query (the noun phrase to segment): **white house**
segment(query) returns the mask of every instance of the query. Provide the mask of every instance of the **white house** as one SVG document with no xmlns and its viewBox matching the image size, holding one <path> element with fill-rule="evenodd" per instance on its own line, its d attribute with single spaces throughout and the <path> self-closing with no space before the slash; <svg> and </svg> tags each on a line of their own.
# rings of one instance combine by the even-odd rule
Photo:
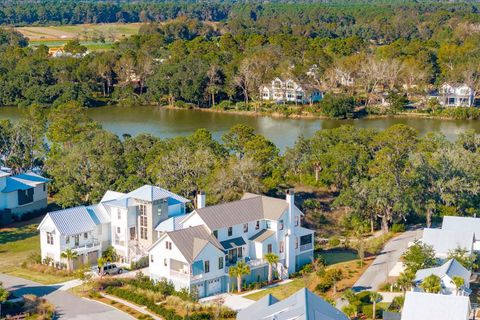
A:
<svg viewBox="0 0 480 320">
<path fill-rule="evenodd" d="M 308 90 L 303 86 L 291 79 L 283 80 L 279 78 L 275 78 L 270 84 L 262 85 L 259 90 L 262 100 L 267 101 L 273 101 L 279 103 L 289 102 L 302 103 L 314 103 L 320 101 L 323 97 L 323 93 L 320 91 L 315 89 L 313 90 Z"/>
<path fill-rule="evenodd" d="M 243 278 L 245 283 L 261 281 L 267 279 L 268 265 L 264 259 L 265 253 L 275 253 L 280 257 L 276 270 L 281 277 L 286 277 L 291 273 L 296 271 L 305 264 L 313 261 L 314 231 L 301 227 L 302 212 L 294 205 L 294 192 L 289 190 L 285 200 L 247 193 L 240 200 L 212 206 L 204 207 L 205 195 L 200 193 L 198 201 L 199 208 L 184 217 L 180 223 L 170 223 L 178 228 L 160 232 L 159 240 L 150 248 L 150 277 L 155 280 L 165 278 L 173 282 L 177 288 L 195 289 L 201 297 L 227 291 L 230 284 L 228 273 L 228 269 L 239 261 L 245 261 L 251 268 L 251 274 Z"/>
<path fill-rule="evenodd" d="M 469 284 L 470 284 L 471 272 L 467 269 L 464 266 L 454 259 L 450 259 L 442 265 L 437 267 L 430 268 L 418 270 L 416 273 L 414 283 L 415 281 L 416 291 L 421 291 L 420 285 L 424 279 L 431 275 L 437 275 L 441 280 L 441 294 L 447 294 L 464 295 L 468 296 L 471 292 Z M 463 278 L 464 284 L 461 288 L 457 289 L 452 279 L 456 276 Z"/>
<path fill-rule="evenodd" d="M 313 320 L 347 320 L 350 318 L 320 297 L 316 295 L 307 289 L 303 288 L 284 300 L 280 301 L 270 294 L 269 294 L 246 308 L 237 313 L 237 320 L 267 320 L 290 319 Z"/>
<path fill-rule="evenodd" d="M 90 206 L 81 206 L 47 213 L 38 228 L 40 232 L 41 252 L 42 259 L 50 258 L 56 264 L 65 263 L 61 257 L 61 253 L 69 248 L 77 251 L 79 257 L 74 265 L 81 263 L 95 264 L 98 257 L 110 245 L 114 247 L 119 257 L 119 261 L 126 263 L 137 261 L 141 258 L 147 256 L 147 248 L 157 240 L 158 233 L 155 229 L 159 224 L 173 216 L 185 214 L 185 205 L 189 200 L 161 188 L 150 185 L 146 185 L 126 194 L 112 191 L 107 191 L 100 203 Z"/>
<path fill-rule="evenodd" d="M 26 213 L 44 209 L 47 207 L 47 184 L 50 180 L 33 172 L 29 172 L 13 175 L 8 168 L 1 168 L 4 170 L 0 170 L 0 223 L 7 223 L 11 221 L 14 216 L 19 217 Z"/>
<path fill-rule="evenodd" d="M 442 224 L 442 230 L 446 230 L 460 232 L 473 232 L 475 237 L 474 241 L 473 250 L 476 251 L 480 251 L 480 218 L 472 217 L 450 216 L 444 216 Z"/>
<path fill-rule="evenodd" d="M 471 307 L 469 297 L 465 296 L 447 295 L 418 292 L 407 292 L 401 315 L 401 320 L 423 320 L 427 319 L 444 320 L 468 320 L 471 312 Z"/>
<path fill-rule="evenodd" d="M 423 231 L 423 235 L 420 241 L 434 248 L 437 258 L 442 259 L 447 259 L 449 252 L 453 251 L 459 248 L 466 250 L 467 254 L 473 254 L 473 245 L 475 240 L 474 233 L 470 231 L 456 231 L 440 229 L 425 228 Z"/>
<path fill-rule="evenodd" d="M 465 84 L 457 84 L 445 83 L 440 88 L 438 97 L 440 104 L 444 107 L 470 107 L 474 106 L 475 94 L 474 89 Z"/>
</svg>

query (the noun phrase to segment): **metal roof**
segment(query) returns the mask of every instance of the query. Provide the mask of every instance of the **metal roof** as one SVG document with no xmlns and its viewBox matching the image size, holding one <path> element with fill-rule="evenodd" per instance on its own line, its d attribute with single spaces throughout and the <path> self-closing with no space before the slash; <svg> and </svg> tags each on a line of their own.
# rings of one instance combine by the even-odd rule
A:
<svg viewBox="0 0 480 320">
<path fill-rule="evenodd" d="M 172 241 L 182 254 L 189 263 L 192 263 L 198 255 L 209 242 L 218 249 L 223 252 L 223 248 L 216 238 L 208 232 L 208 230 L 202 225 L 198 226 L 192 227 L 187 228 L 169 232 L 164 233 L 169 236 Z M 157 245 L 163 237 L 151 246 L 150 250 Z"/>
<path fill-rule="evenodd" d="M 474 236 L 473 232 L 463 231 L 452 231 L 448 230 L 438 229 L 425 228 L 423 231 L 423 235 L 421 241 L 426 244 L 432 246 L 437 254 L 446 254 L 450 251 L 460 248 L 467 250 L 467 253 L 472 253 L 473 248 Z"/>
<path fill-rule="evenodd" d="M 197 208 L 194 212 L 198 214 L 211 231 L 226 227 L 240 224 L 252 221 L 265 219 L 272 220 L 278 220 L 287 209 L 288 205 L 285 200 L 258 195 L 251 194 L 247 194 L 240 200 L 198 209 Z"/>
<path fill-rule="evenodd" d="M 307 289 L 303 288 L 284 300 L 280 301 L 271 296 L 266 296 L 248 307 L 240 311 L 237 315 L 237 320 L 286 320 L 290 319 L 307 320 L 348 320 L 349 318 L 342 312 L 324 300 Z"/>
<path fill-rule="evenodd" d="M 465 296 L 449 295 L 438 294 L 418 292 L 413 292 L 411 291 L 406 293 L 405 301 L 403 306 L 401 320 L 423 320 L 427 319 L 446 320 L 462 320 L 469 319 L 470 309 L 470 302 L 469 298 Z"/>
<path fill-rule="evenodd" d="M 183 219 L 187 216 L 185 213 L 184 215 L 176 216 L 167 219 L 161 222 L 156 226 L 155 230 L 161 232 L 168 232 L 178 230 L 182 228 L 183 226 Z"/>
<path fill-rule="evenodd" d="M 276 233 L 272 230 L 266 229 L 264 229 L 259 232 L 251 237 L 249 240 L 252 241 L 258 242 L 260 243 L 266 240 Z"/>
<path fill-rule="evenodd" d="M 156 186 L 149 185 L 145 185 L 141 187 L 132 191 L 125 196 L 146 201 L 151 202 L 156 200 L 168 198 L 172 198 L 180 202 L 186 203 L 191 201 L 187 199 L 169 191 Z"/>
<path fill-rule="evenodd" d="M 480 240 L 480 218 L 472 217 L 448 216 L 443 217 L 442 230 L 448 230 L 462 232 L 473 232 L 476 238 Z"/>
<path fill-rule="evenodd" d="M 246 245 L 246 243 L 243 238 L 244 237 L 238 237 L 236 238 L 235 238 L 223 241 L 220 242 L 222 246 L 225 250 L 231 249 L 232 248 L 241 246 Z"/>
<path fill-rule="evenodd" d="M 94 230 L 99 222 L 99 218 L 92 218 L 92 214 L 94 217 L 95 215 L 93 210 L 89 210 L 84 206 L 77 207 L 61 210 L 50 212 L 47 214 L 52 220 L 54 224 L 62 235 L 72 235 Z"/>
<path fill-rule="evenodd" d="M 470 282 L 471 272 L 467 269 L 455 259 L 451 259 L 447 261 L 447 262 L 440 266 L 431 268 L 423 269 L 417 271 L 415 277 L 415 282 L 421 282 L 427 277 L 433 274 L 441 278 L 447 276 L 452 279 L 455 275 L 463 278 L 466 285 Z"/>
</svg>

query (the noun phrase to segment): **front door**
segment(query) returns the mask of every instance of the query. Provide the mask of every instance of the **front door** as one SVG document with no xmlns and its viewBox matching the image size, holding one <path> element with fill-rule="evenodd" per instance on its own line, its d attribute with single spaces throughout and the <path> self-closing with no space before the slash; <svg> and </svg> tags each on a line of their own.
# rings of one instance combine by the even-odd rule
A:
<svg viewBox="0 0 480 320">
<path fill-rule="evenodd" d="M 229 264 L 236 264 L 237 260 L 237 256 L 238 252 L 236 247 L 235 249 L 228 250 L 228 260 Z"/>
</svg>

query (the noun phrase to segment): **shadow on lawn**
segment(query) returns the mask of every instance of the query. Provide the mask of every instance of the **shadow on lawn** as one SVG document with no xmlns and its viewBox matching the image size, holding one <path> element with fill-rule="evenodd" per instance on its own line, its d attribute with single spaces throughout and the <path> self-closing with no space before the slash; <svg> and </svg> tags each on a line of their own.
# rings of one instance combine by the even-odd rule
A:
<svg viewBox="0 0 480 320">
<path fill-rule="evenodd" d="M 36 229 L 36 225 L 29 225 L 24 227 L 16 228 L 8 228 L 0 229 L 0 244 L 2 244 L 19 241 L 22 240 L 33 237 L 37 235 L 38 235 L 38 231 Z"/>
</svg>

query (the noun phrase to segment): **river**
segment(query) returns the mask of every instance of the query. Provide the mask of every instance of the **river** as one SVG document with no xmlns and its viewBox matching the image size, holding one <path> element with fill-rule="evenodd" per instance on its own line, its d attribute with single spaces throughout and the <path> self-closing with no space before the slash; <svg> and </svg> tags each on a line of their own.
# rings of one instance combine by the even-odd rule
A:
<svg viewBox="0 0 480 320">
<path fill-rule="evenodd" d="M 253 116 L 228 113 L 218 113 L 193 110 L 175 110 L 158 107 L 124 107 L 109 106 L 88 109 L 88 115 L 93 119 L 101 123 L 104 128 L 120 136 L 125 133 L 136 135 L 140 133 L 148 133 L 163 138 L 190 134 L 198 128 L 205 128 L 212 132 L 214 138 L 218 139 L 233 125 L 241 123 L 254 127 L 257 133 L 262 134 L 272 141 L 282 150 L 293 145 L 298 136 L 302 134 L 307 137 L 312 136 L 318 129 L 334 128 L 344 124 L 350 124 L 358 127 L 384 129 L 394 124 L 403 123 L 416 129 L 422 134 L 432 131 L 440 131 L 450 140 L 455 139 L 458 134 L 468 129 L 473 129 L 480 133 L 480 121 L 470 120 L 450 120 L 415 118 L 384 118 L 370 119 L 366 118 L 349 120 L 272 118 L 267 116 Z M 21 109 L 14 107 L 1 107 L 0 112 L 0 119 L 18 120 L 22 116 Z"/>
</svg>

